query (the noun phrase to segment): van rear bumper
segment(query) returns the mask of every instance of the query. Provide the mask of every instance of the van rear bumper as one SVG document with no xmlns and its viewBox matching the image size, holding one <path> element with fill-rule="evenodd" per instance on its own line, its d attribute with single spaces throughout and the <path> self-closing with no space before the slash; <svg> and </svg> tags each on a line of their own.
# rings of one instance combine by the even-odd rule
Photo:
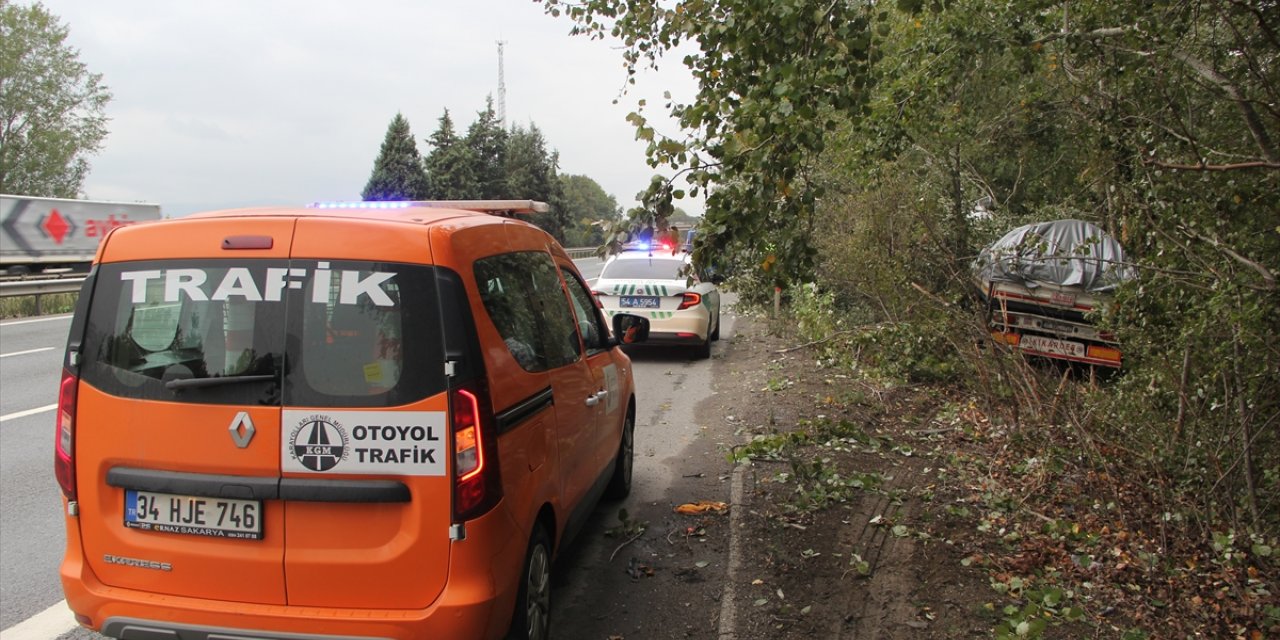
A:
<svg viewBox="0 0 1280 640">
<path fill-rule="evenodd" d="M 120 617 L 107 619 L 102 625 L 101 633 L 106 636 L 123 640 L 319 640 L 390 640 L 371 636 L 323 635 L 309 634 L 283 633 L 270 631 L 229 628 L 197 627 L 197 626 Z"/>
<path fill-rule="evenodd" d="M 329 608 L 247 603 L 186 597 L 110 586 L 102 583 L 84 560 L 76 517 L 68 517 L 66 553 L 59 571 L 67 603 L 82 625 L 112 637 L 130 640 L 407 640 L 422 638 L 499 638 L 506 632 L 513 611 L 528 533 L 519 532 L 501 501 L 492 511 L 466 524 L 467 539 L 452 543 L 447 584 L 434 603 L 422 609 Z M 336 578 L 333 589 L 360 588 Z"/>
</svg>

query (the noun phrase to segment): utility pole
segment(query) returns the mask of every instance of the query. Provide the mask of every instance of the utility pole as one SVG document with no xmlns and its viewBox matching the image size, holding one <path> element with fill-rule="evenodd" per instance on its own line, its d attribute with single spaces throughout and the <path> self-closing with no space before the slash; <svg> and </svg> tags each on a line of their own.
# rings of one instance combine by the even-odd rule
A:
<svg viewBox="0 0 1280 640">
<path fill-rule="evenodd" d="M 497 115 L 503 130 L 506 130 L 506 92 L 504 74 L 504 66 L 503 62 L 505 41 L 498 39 L 498 106 Z"/>
</svg>

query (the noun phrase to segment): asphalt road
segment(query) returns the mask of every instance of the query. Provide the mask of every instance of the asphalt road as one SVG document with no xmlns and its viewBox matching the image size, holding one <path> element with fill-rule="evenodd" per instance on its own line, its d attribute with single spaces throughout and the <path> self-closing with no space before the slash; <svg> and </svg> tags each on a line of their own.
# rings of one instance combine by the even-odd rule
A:
<svg viewBox="0 0 1280 640">
<path fill-rule="evenodd" d="M 4 640 L 99 639 L 103 637 L 75 627 L 65 606 L 57 573 L 65 542 L 58 489 L 52 474 L 53 424 L 60 364 L 70 317 L 0 322 L 0 627 Z M 637 455 L 632 496 L 622 503 L 607 506 L 611 514 L 620 507 L 642 512 L 644 505 L 657 505 L 682 470 L 676 463 L 695 436 L 695 406 L 711 393 L 711 360 L 693 360 L 678 350 L 645 349 L 633 355 L 639 402 L 636 441 Z M 592 615 L 591 609 L 575 608 L 561 603 L 597 602 L 600 598 L 593 576 L 613 548 L 601 533 L 615 523 L 608 514 L 595 516 L 558 569 L 553 618 L 560 638 L 569 629 L 584 628 L 578 617 Z M 600 261 L 593 258 L 576 261 L 589 283 L 599 274 Z M 733 333 L 733 317 L 722 313 L 722 337 L 728 339 Z"/>
<path fill-rule="evenodd" d="M 60 506 L 60 493 L 52 474 L 54 428 L 53 423 L 62 354 L 70 321 L 68 316 L 0 323 L 0 505 L 0 628 L 6 629 L 63 599 L 56 572 L 63 551 L 64 537 Z"/>
</svg>

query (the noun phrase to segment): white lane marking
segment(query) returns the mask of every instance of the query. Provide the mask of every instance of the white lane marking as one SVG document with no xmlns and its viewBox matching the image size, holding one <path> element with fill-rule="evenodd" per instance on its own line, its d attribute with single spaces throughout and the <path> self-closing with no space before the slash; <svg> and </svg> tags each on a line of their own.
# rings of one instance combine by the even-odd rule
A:
<svg viewBox="0 0 1280 640">
<path fill-rule="evenodd" d="M 0 323 L 0 327 L 5 327 L 59 320 L 68 320 L 72 318 L 71 313 L 63 315 L 44 317 L 33 319 L 20 320 L 16 321 Z"/>
<path fill-rule="evenodd" d="M 0 416 L 0 422 L 4 422 L 10 420 L 29 416 L 53 410 L 57 408 L 57 403 L 46 406 L 12 413 Z"/>
<path fill-rule="evenodd" d="M 0 632 L 0 640 L 47 640 L 51 638 L 56 638 L 77 627 L 77 623 L 65 600 L 58 602 L 42 612 L 28 619 Z"/>
<path fill-rule="evenodd" d="M 42 348 L 31 349 L 23 351 L 13 352 L 5 354 L 0 354 L 0 358 L 36 353 L 55 349 L 55 347 L 46 347 Z"/>
</svg>

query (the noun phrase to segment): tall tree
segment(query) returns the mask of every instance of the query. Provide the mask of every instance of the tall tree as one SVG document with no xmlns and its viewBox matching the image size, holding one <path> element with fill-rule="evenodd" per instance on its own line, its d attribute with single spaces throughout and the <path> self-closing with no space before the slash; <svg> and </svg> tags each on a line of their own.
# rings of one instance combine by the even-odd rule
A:
<svg viewBox="0 0 1280 640">
<path fill-rule="evenodd" d="M 873 55 L 871 21 L 885 3 L 802 0 L 581 0 L 542 0 L 551 15 L 565 15 L 576 23 L 573 32 L 595 38 L 617 37 L 630 76 L 646 65 L 656 65 L 666 53 L 691 48 L 681 59 L 699 85 L 696 97 L 688 103 L 668 98 L 667 109 L 687 135 L 672 138 L 658 133 L 641 108 L 627 116 L 647 143 L 650 165 L 665 166 L 687 174 L 695 190 L 708 190 L 705 224 L 695 246 L 695 259 L 723 253 L 728 247 L 740 247 L 744 253 L 768 251 L 778 285 L 809 276 L 812 271 L 813 252 L 811 238 L 815 203 L 821 192 L 811 179 L 814 163 L 824 147 L 825 134 L 864 102 Z M 669 200 L 684 194 L 669 184 L 654 184 L 643 198 L 657 227 L 672 210 Z"/>
<path fill-rule="evenodd" d="M 545 139 L 536 125 L 530 124 L 529 128 L 513 127 L 508 134 L 504 155 L 505 193 L 514 198 L 539 200 L 551 204 L 551 211 L 533 216 L 532 221 L 550 233 L 562 242 L 566 242 L 565 231 L 571 222 L 563 205 L 563 193 L 557 172 L 558 154 L 547 150 Z"/>
<path fill-rule="evenodd" d="M 582 247 L 603 244 L 605 230 L 620 220 L 621 211 L 615 197 L 607 193 L 596 181 L 585 175 L 560 175 L 561 188 L 564 195 L 563 203 L 564 214 L 568 222 L 565 241 L 568 246 L 577 246 Z"/>
<path fill-rule="evenodd" d="M 91 73 L 79 59 L 79 52 L 67 44 L 68 29 L 39 3 L 27 6 L 0 0 L 0 192 L 50 197 L 77 197 L 89 169 L 87 156 L 97 151 L 107 133 L 104 110 L 111 97 L 99 74 Z"/>
<path fill-rule="evenodd" d="M 512 197 L 506 190 L 505 167 L 504 155 L 506 148 L 507 132 L 503 130 L 494 109 L 492 98 L 488 97 L 486 101 L 486 108 L 477 114 L 477 120 L 470 125 L 465 140 L 465 144 L 472 155 L 471 171 L 479 191 L 470 197 L 481 199 L 500 199 Z"/>
<path fill-rule="evenodd" d="M 439 120 L 437 130 L 427 139 L 432 148 L 425 158 L 425 166 L 431 184 L 430 197 L 434 199 L 451 200 L 474 198 L 479 190 L 473 172 L 473 162 L 471 150 L 457 134 L 449 112 L 446 108 Z"/>
<path fill-rule="evenodd" d="M 429 182 L 407 120 L 398 112 L 389 126 L 371 175 L 362 193 L 363 200 L 370 201 L 422 200 L 429 197 Z"/>
</svg>

